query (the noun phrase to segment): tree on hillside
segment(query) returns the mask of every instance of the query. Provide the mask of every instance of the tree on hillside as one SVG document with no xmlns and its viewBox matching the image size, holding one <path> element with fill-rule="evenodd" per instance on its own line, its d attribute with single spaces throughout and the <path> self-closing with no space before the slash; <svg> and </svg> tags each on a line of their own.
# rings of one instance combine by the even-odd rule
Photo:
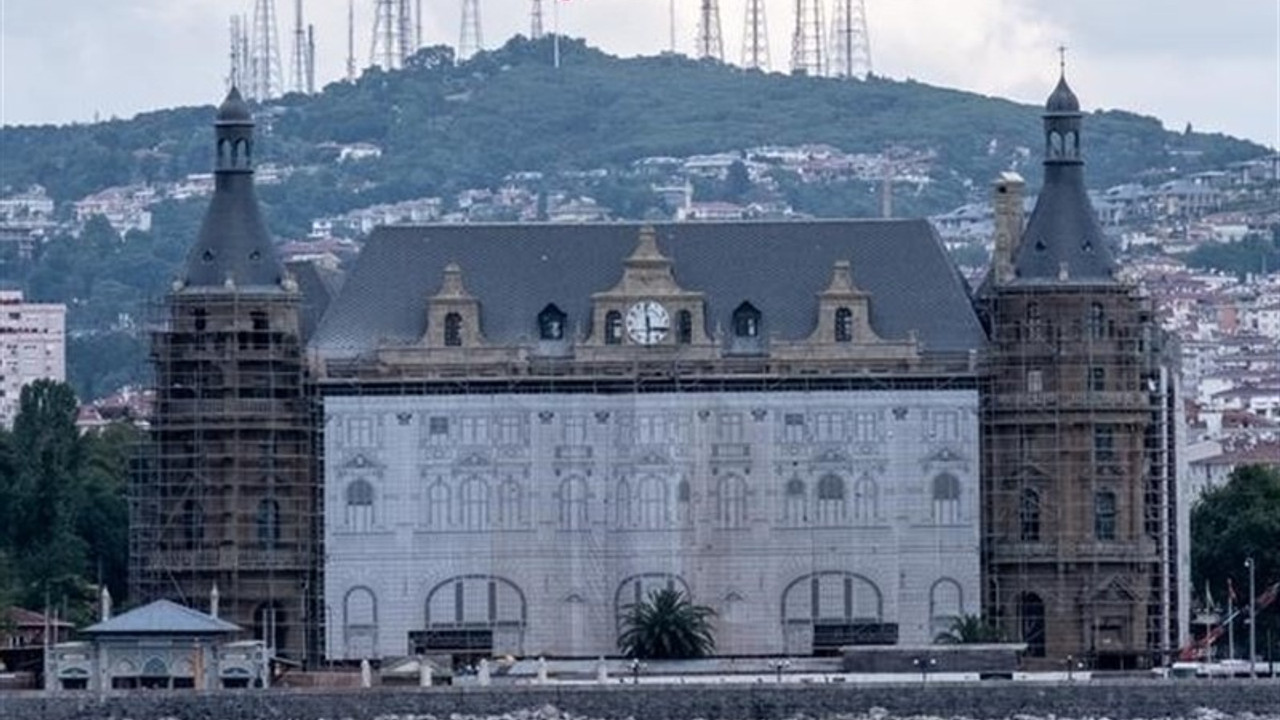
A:
<svg viewBox="0 0 1280 720">
<path fill-rule="evenodd" d="M 1237 606 L 1248 605 L 1249 572 L 1245 565 L 1246 557 L 1256 561 L 1256 588 L 1258 593 L 1271 584 L 1280 581 L 1280 469 L 1275 467 L 1245 466 L 1235 469 L 1227 485 L 1207 491 L 1192 512 L 1191 531 L 1192 579 L 1194 588 L 1209 587 L 1215 597 L 1220 599 L 1227 596 L 1229 580 L 1237 595 Z M 1274 644 L 1280 641 L 1280 605 L 1274 605 L 1259 614 L 1258 650 L 1263 653 L 1269 636 Z M 1248 630 L 1244 619 L 1239 619 L 1236 626 L 1237 640 Z M 1272 647 L 1271 653 L 1280 652 L 1280 648 Z"/>
<path fill-rule="evenodd" d="M 947 631 L 940 633 L 933 639 L 936 644 L 964 644 L 997 643 L 1005 640 L 1001 631 L 996 625 L 977 615 L 965 614 L 954 619 Z"/>
<path fill-rule="evenodd" d="M 651 592 L 645 600 L 626 606 L 622 632 L 618 641 L 619 647 L 627 657 L 643 659 L 675 659 L 700 657 L 713 653 L 715 646 L 711 618 L 715 616 L 714 610 L 706 606 L 693 604 L 682 592 L 669 588 Z"/>
</svg>

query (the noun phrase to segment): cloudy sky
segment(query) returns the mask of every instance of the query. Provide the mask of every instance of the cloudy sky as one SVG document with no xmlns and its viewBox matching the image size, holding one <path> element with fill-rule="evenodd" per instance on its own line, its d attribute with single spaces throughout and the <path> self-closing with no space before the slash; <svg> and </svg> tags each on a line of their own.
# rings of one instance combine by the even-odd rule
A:
<svg viewBox="0 0 1280 720">
<path fill-rule="evenodd" d="M 1068 77 L 1088 108 L 1123 108 L 1159 117 L 1168 127 L 1220 131 L 1280 147 L 1280 0 L 866 0 L 874 69 L 879 74 L 1039 103 L 1051 88 L 1057 71 L 1057 45 L 1068 45 Z M 148 109 L 215 102 L 223 91 L 228 62 L 227 27 L 231 13 L 251 13 L 254 0 L 0 0 L 0 124 L 55 123 L 130 115 Z M 651 54 L 666 49 L 669 41 L 668 0 L 566 0 L 559 4 L 561 30 L 619 55 Z M 340 78 L 345 65 L 347 0 L 304 0 L 307 18 L 316 28 L 318 81 Z M 491 48 L 517 32 L 528 33 L 530 0 L 481 0 L 484 41 Z M 427 43 L 457 43 L 461 0 L 422 0 Z M 794 0 L 765 0 L 774 69 L 786 69 Z M 719 0 L 727 60 L 740 60 L 746 0 Z M 698 0 L 675 0 L 678 50 L 690 52 L 694 44 Z M 357 59 L 367 65 L 375 0 L 355 0 Z M 293 0 L 275 0 L 286 67 L 291 45 Z M 829 19 L 836 0 L 821 0 Z M 552 0 L 546 0 L 549 27 Z"/>
</svg>

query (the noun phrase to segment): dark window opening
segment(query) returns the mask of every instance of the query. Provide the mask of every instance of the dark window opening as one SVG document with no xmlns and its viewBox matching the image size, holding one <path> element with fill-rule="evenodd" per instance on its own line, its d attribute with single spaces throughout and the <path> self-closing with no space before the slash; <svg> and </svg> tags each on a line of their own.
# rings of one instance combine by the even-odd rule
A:
<svg viewBox="0 0 1280 720">
<path fill-rule="evenodd" d="M 444 322 L 444 345 L 447 347 L 458 347 L 462 345 L 462 319 L 460 314 L 456 313 L 450 313 L 446 315 Z"/>
<path fill-rule="evenodd" d="M 566 315 L 555 304 L 548 304 L 539 314 L 537 319 L 540 339 L 550 341 L 564 340 Z"/>
<path fill-rule="evenodd" d="M 1102 392 L 1106 390 L 1106 373 L 1105 368 L 1099 367 L 1091 367 L 1089 371 L 1089 390 L 1093 392 Z"/>
<path fill-rule="evenodd" d="M 687 310 L 680 310 L 677 315 L 677 344 L 691 344 L 693 333 L 692 313 Z"/>
<path fill-rule="evenodd" d="M 852 342 L 853 336 L 853 315 L 849 308 L 841 307 L 836 310 L 834 330 L 836 342 L 845 343 Z"/>
<path fill-rule="evenodd" d="M 1102 339 L 1105 334 L 1105 328 L 1106 322 L 1104 309 L 1101 303 L 1091 303 L 1088 322 L 1090 338 L 1095 340 Z"/>
<path fill-rule="evenodd" d="M 266 313 L 261 311 L 255 311 L 250 314 L 251 322 L 251 326 L 254 333 L 253 345 L 254 349 L 263 350 L 268 346 L 268 339 L 267 332 L 269 328 L 268 318 Z"/>
<path fill-rule="evenodd" d="M 605 343 L 611 345 L 621 344 L 623 327 L 622 316 L 620 311 L 612 310 L 606 313 L 605 322 Z"/>
<path fill-rule="evenodd" d="M 1027 488 L 1022 495 L 1019 511 L 1020 529 L 1020 540 L 1028 542 L 1039 542 L 1041 533 L 1041 515 L 1040 498 L 1037 492 Z"/>
<path fill-rule="evenodd" d="M 1095 538 L 1100 541 L 1112 541 L 1116 539 L 1116 497 L 1114 493 L 1109 491 L 1102 491 L 1095 494 Z"/>
<path fill-rule="evenodd" d="M 280 517 L 280 509 L 279 504 L 276 500 L 268 498 L 260 501 L 257 516 L 257 537 L 260 544 L 267 547 L 272 547 L 278 544 L 281 538 Z"/>
<path fill-rule="evenodd" d="M 1020 610 L 1022 639 L 1027 645 L 1027 655 L 1031 657 L 1046 657 L 1046 624 L 1044 603 L 1036 594 L 1028 593 L 1022 596 L 1020 603 Z"/>
<path fill-rule="evenodd" d="M 200 332 L 206 330 L 207 324 L 207 311 L 203 308 L 196 308 L 192 310 L 193 326 L 195 331 Z"/>
<path fill-rule="evenodd" d="M 744 302 L 733 312 L 733 320 L 734 336 L 741 338 L 756 338 L 760 335 L 761 312 L 748 302 Z"/>
</svg>

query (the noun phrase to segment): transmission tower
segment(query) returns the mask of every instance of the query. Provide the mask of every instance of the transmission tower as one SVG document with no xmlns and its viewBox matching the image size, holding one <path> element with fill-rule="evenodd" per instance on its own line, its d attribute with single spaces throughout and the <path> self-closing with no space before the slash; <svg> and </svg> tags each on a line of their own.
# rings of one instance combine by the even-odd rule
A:
<svg viewBox="0 0 1280 720">
<path fill-rule="evenodd" d="M 416 39 L 418 33 L 414 26 L 413 6 L 410 0 L 398 0 L 397 15 L 398 67 L 404 67 L 406 62 L 419 48 Z"/>
<path fill-rule="evenodd" d="M 347 82 L 354 82 L 356 78 L 355 44 L 354 39 L 355 32 L 354 27 L 354 0 L 348 0 L 348 19 L 346 76 Z"/>
<path fill-rule="evenodd" d="M 283 87 L 283 75 L 279 44 L 274 0 L 255 0 L 255 5 L 250 52 L 250 98 L 259 102 L 279 97 Z"/>
<path fill-rule="evenodd" d="M 228 90 L 233 87 L 248 91 L 250 79 L 249 68 L 249 34 L 247 19 L 238 15 L 234 15 L 230 17 L 229 30 L 229 46 L 230 72 L 227 80 Z"/>
<path fill-rule="evenodd" d="M 792 40 L 791 69 L 793 73 L 821 76 L 825 69 L 823 47 L 825 37 L 822 13 L 821 0 L 795 0 L 795 23 Z"/>
<path fill-rule="evenodd" d="M 532 0 L 531 18 L 530 39 L 537 40 L 543 36 L 543 13 L 542 0 Z"/>
<path fill-rule="evenodd" d="M 724 58 L 719 9 L 717 0 L 701 0 L 700 6 L 697 42 L 697 56 L 701 59 L 711 58 L 723 62 Z"/>
<path fill-rule="evenodd" d="M 402 51 L 400 36 L 399 0 L 376 0 L 375 15 L 370 53 L 370 65 L 379 65 L 385 70 L 393 70 L 401 67 Z"/>
<path fill-rule="evenodd" d="M 297 92 L 307 92 L 307 60 L 308 38 L 304 22 L 303 11 L 303 0 L 294 0 L 294 16 L 293 43 L 291 61 L 291 73 L 290 80 L 292 89 Z"/>
<path fill-rule="evenodd" d="M 315 94 L 315 49 L 314 26 L 308 23 L 307 30 L 306 76 L 306 94 Z"/>
<path fill-rule="evenodd" d="M 458 50 L 458 59 L 465 60 L 483 49 L 483 42 L 479 0 L 463 0 L 460 36 Z"/>
<path fill-rule="evenodd" d="M 766 71 L 770 70 L 770 58 L 767 25 L 764 0 L 747 0 L 742 60 L 743 67 L 747 69 L 754 69 Z"/>
<path fill-rule="evenodd" d="M 830 48 L 830 73 L 832 77 L 855 78 L 866 78 L 872 71 L 869 37 L 866 19 L 865 0 L 835 0 L 835 20 L 832 28 Z"/>
</svg>

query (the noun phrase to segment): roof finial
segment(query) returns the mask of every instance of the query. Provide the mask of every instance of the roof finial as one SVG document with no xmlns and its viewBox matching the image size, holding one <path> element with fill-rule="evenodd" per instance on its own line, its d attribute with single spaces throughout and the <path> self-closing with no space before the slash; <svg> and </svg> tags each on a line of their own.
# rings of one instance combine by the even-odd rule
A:
<svg viewBox="0 0 1280 720">
<path fill-rule="evenodd" d="M 1060 57 L 1060 76 L 1065 78 L 1065 60 L 1066 52 L 1068 48 L 1064 45 L 1059 45 L 1057 49 Z"/>
</svg>

